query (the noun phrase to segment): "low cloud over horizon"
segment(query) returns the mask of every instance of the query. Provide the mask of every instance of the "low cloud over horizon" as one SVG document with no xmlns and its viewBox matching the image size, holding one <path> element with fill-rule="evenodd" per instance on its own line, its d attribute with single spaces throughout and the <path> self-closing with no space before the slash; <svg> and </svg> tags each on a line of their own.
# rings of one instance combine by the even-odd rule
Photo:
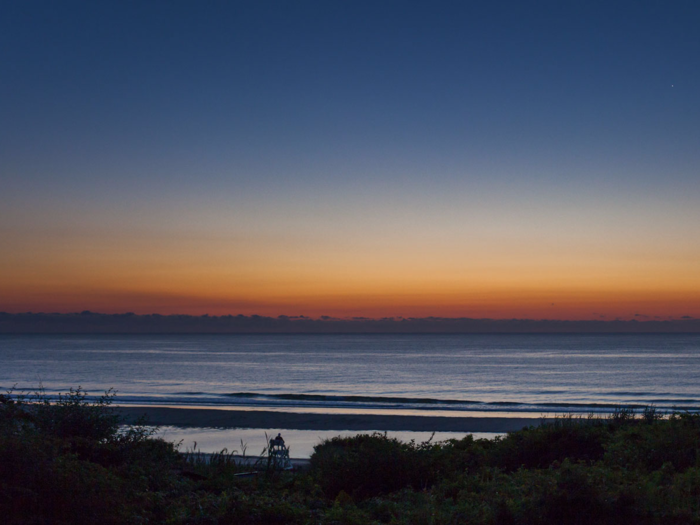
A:
<svg viewBox="0 0 700 525">
<path fill-rule="evenodd" d="M 106 314 L 85 311 L 78 313 L 10 313 L 0 312 L 0 333 L 8 334 L 75 333 L 107 334 L 150 333 L 156 334 L 211 333 L 229 334 L 258 333 L 316 333 L 321 334 L 344 333 L 616 333 L 665 333 L 700 332 L 700 320 L 685 315 L 680 319 L 650 320 L 593 320 L 575 321 L 519 319 L 489 319 L 429 317 L 417 318 L 388 317 L 375 319 L 364 317 L 358 317 L 341 319 L 328 316 L 313 318 L 302 315 L 294 316 L 281 315 L 276 317 L 235 315 L 210 316 L 172 315 L 149 314 L 139 315 L 132 313 Z"/>
</svg>

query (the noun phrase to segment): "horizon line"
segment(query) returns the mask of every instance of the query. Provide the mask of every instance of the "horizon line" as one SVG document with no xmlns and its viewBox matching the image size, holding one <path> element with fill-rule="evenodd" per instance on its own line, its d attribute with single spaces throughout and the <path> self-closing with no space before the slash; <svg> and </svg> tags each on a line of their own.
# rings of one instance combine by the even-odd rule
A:
<svg viewBox="0 0 700 525">
<path fill-rule="evenodd" d="M 5 334 L 185 334 L 387 334 L 483 334 L 552 333 L 567 334 L 658 333 L 700 333 L 700 319 L 689 317 L 678 319 L 596 319 L 588 320 L 457 318 L 434 317 L 412 318 L 395 317 L 371 318 L 345 318 L 294 316 L 269 317 L 257 315 L 229 314 L 220 316 L 179 314 L 137 314 L 130 312 L 115 314 L 105 314 L 86 311 L 69 313 L 14 313 L 0 312 L 0 333 Z"/>
<path fill-rule="evenodd" d="M 492 317 L 470 317 L 424 316 L 420 317 L 395 315 L 378 317 L 358 316 L 339 317 L 326 315 L 310 316 L 302 314 L 296 315 L 281 314 L 277 315 L 245 314 L 202 314 L 174 313 L 162 314 L 157 312 L 145 313 L 137 313 L 130 311 L 114 313 L 109 313 L 86 310 L 69 312 L 33 311 L 12 312 L 0 311 L 0 315 L 9 316 L 34 315 L 69 316 L 85 316 L 92 315 L 97 316 L 120 317 L 186 317 L 196 319 L 233 319 L 237 318 L 297 321 L 313 321 L 330 322 L 334 321 L 349 322 L 390 321 L 419 321 L 423 320 L 440 321 L 513 321 L 544 322 L 570 322 L 574 323 L 587 322 L 600 322 L 604 323 L 617 322 L 673 322 L 700 320 L 700 318 L 688 315 L 678 316 L 652 316 L 636 314 L 630 318 L 619 317 L 611 318 L 567 319 L 545 318 L 511 317 L 496 318 Z"/>
</svg>

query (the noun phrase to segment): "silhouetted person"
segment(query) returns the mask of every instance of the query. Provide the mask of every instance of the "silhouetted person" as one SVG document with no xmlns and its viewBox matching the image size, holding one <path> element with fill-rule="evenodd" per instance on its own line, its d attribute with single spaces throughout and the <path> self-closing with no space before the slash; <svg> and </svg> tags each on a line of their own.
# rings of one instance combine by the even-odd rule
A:
<svg viewBox="0 0 700 525">
<path fill-rule="evenodd" d="M 279 434 L 274 438 L 270 440 L 270 446 L 271 448 L 278 447 L 283 447 L 285 443 L 284 439 L 282 438 L 281 433 L 277 433 Z"/>
</svg>

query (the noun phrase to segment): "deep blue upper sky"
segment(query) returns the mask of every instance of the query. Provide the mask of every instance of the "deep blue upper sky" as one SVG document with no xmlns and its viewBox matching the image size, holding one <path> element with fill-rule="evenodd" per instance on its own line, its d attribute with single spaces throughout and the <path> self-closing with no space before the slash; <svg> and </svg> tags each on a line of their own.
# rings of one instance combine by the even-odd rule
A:
<svg viewBox="0 0 700 525">
<path fill-rule="evenodd" d="M 577 157 L 584 163 L 607 157 L 616 164 L 664 163 L 676 177 L 689 176 L 682 168 L 697 159 L 700 62 L 700 4 L 694 1 L 564 2 L 325 2 L 3 2 L 0 20 L 2 149 L 5 166 L 46 178 L 45 164 L 80 179 L 75 162 L 154 164 L 169 169 L 159 158 L 199 165 L 204 173 L 231 158 L 261 174 L 283 163 L 303 178 L 345 178 L 320 167 L 339 162 L 396 164 L 450 167 L 467 159 L 474 165 L 490 164 L 495 155 L 529 167 L 540 164 L 543 157 L 554 163 Z M 124 170 L 120 177 L 168 178 L 164 173 Z"/>
</svg>

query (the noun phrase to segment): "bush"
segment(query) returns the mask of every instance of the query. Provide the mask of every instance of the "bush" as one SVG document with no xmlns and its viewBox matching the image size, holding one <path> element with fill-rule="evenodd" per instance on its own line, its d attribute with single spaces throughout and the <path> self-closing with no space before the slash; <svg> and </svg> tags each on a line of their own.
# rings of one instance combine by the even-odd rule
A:
<svg viewBox="0 0 700 525">
<path fill-rule="evenodd" d="M 652 424 L 628 426 L 615 433 L 607 447 L 605 455 L 605 460 L 608 464 L 633 470 L 653 471 L 659 469 L 666 463 L 671 464 L 677 471 L 682 471 L 693 466 L 700 466 L 700 415 L 682 414 L 675 414 L 666 420 L 659 420 Z"/>
<path fill-rule="evenodd" d="M 111 390 L 106 392 L 92 403 L 87 401 L 87 393 L 79 387 L 64 394 L 59 393 L 57 400 L 52 402 L 42 391 L 36 395 L 30 408 L 34 423 L 40 432 L 52 435 L 61 438 L 81 438 L 98 441 L 104 441 L 115 438 L 119 431 L 121 419 L 113 413 L 111 404 L 115 395 Z"/>
<path fill-rule="evenodd" d="M 396 525 L 471 523 L 476 525 L 615 524 L 700 524 L 700 415 L 680 414 L 661 420 L 653 410 L 636 419 L 631 411 L 621 411 L 606 419 L 562 418 L 551 424 L 512 433 L 498 440 L 475 440 L 472 436 L 440 443 L 404 443 L 377 433 L 328 440 L 315 447 L 310 473 L 264 472 L 252 477 L 238 477 L 234 457 L 221 452 L 212 463 L 199 456 L 184 460 L 173 445 L 152 437 L 147 427 L 120 428 L 111 409 L 111 392 L 92 403 L 80 388 L 51 402 L 45 397 L 0 396 L 0 514 L 3 525 L 35 525 L 168 523 L 174 525 L 245 523 L 304 523 L 335 524 L 390 523 Z"/>
<path fill-rule="evenodd" d="M 150 490 L 173 487 L 172 468 L 178 464 L 178 455 L 171 443 L 148 438 L 152 432 L 141 426 L 120 428 L 120 418 L 110 409 L 114 394 L 109 392 L 92 402 L 88 402 L 87 393 L 79 388 L 59 397 L 54 402 L 42 392 L 30 397 L 13 395 L 11 391 L 0 399 L 0 512 L 4 523 L 49 523 L 54 524 L 107 523 L 125 523 L 145 512 Z"/>
<path fill-rule="evenodd" d="M 403 443 L 394 438 L 389 438 L 385 433 L 363 434 L 346 438 L 337 437 L 317 445 L 311 458 L 311 466 L 324 493 L 329 497 L 335 499 L 341 491 L 360 499 L 388 493 L 405 487 L 424 488 L 429 485 L 432 480 L 430 465 L 430 444 L 417 445 L 413 442 Z"/>
<path fill-rule="evenodd" d="M 490 464 L 509 471 L 516 470 L 521 467 L 530 468 L 546 468 L 556 461 L 561 462 L 566 459 L 591 462 L 601 459 L 605 452 L 605 445 L 611 437 L 609 425 L 600 420 L 586 419 L 562 418 L 552 423 L 527 428 L 496 439 L 490 455 Z"/>
</svg>

